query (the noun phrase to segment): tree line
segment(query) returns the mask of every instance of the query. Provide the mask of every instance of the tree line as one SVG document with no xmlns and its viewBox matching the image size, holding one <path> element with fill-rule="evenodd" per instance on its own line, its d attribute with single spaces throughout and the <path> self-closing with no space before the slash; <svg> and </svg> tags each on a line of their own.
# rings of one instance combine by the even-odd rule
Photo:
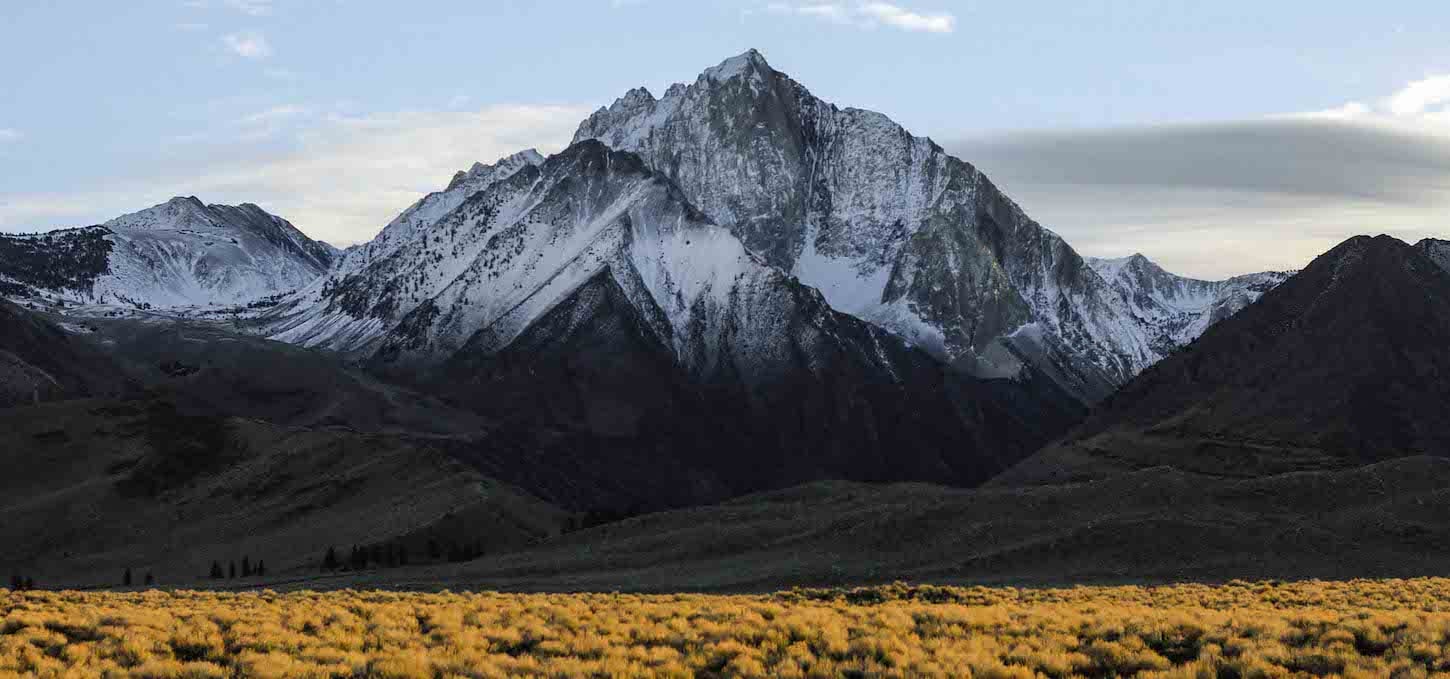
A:
<svg viewBox="0 0 1450 679">
<path fill-rule="evenodd" d="M 238 564 L 235 560 L 229 561 L 227 568 L 223 569 L 221 561 L 213 560 L 208 576 L 212 579 L 235 579 L 239 577 Z M 240 577 L 246 578 L 251 577 L 262 577 L 268 574 L 264 560 L 258 560 L 254 566 L 249 557 L 245 555 L 241 561 Z"/>
<path fill-rule="evenodd" d="M 354 546 L 345 559 L 340 556 L 335 546 L 329 546 L 322 559 L 321 571 L 354 571 L 376 568 L 407 567 L 410 563 L 439 562 L 462 562 L 477 559 L 484 555 L 483 542 L 475 540 L 469 543 L 448 542 L 446 545 L 435 539 L 429 539 L 422 554 L 414 555 L 407 545 L 401 542 Z"/>
</svg>

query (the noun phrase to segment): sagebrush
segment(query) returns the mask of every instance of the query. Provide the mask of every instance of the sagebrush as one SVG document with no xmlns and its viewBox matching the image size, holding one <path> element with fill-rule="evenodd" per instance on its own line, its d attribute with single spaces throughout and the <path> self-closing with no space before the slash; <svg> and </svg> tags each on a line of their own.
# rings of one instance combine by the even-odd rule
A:
<svg viewBox="0 0 1450 679">
<path fill-rule="evenodd" d="M 272 593 L 147 592 L 143 593 L 0 592 L 0 676 L 269 677 L 548 677 L 719 676 L 764 677 L 1110 677 L 1450 676 L 1450 600 L 1450 579 L 1039 589 L 888 586 L 850 590 L 796 590 L 766 596 L 339 592 Z"/>
</svg>

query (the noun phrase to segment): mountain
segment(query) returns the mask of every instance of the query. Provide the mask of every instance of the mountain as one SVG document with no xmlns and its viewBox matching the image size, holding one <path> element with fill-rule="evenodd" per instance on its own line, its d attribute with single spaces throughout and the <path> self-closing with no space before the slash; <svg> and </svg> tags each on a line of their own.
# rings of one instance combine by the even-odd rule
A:
<svg viewBox="0 0 1450 679">
<path fill-rule="evenodd" d="M 639 501 L 655 506 L 690 504 L 799 481 L 838 477 L 875 480 L 932 478 L 947 483 L 978 484 L 1025 455 L 1076 419 L 1079 407 L 1051 383 L 1029 374 L 1014 380 L 985 380 L 956 374 L 892 334 L 831 308 L 819 292 L 768 265 L 692 206 L 669 178 L 648 169 L 637 155 L 585 140 L 546 160 L 529 153 L 460 175 L 446 191 L 425 198 L 321 280 L 264 315 L 261 331 L 278 340 L 339 351 L 385 375 L 403 379 L 547 438 L 576 440 L 569 448 L 605 483 L 662 490 Z"/>
<path fill-rule="evenodd" d="M 1450 270 L 1450 241 L 1428 238 L 1426 238 L 1417 243 L 1415 247 L 1437 264 L 1443 268 Z"/>
<path fill-rule="evenodd" d="M 1198 280 L 1170 273 L 1140 253 L 1128 257 L 1115 259 L 1086 258 L 1088 265 L 1110 284 L 1127 303 L 1134 317 L 1149 329 L 1155 351 L 1165 356 L 1196 339 L 1210 326 L 1238 312 L 1290 277 L 1294 272 L 1269 272 L 1250 274 L 1219 281 Z"/>
<path fill-rule="evenodd" d="M 99 348 L 83 337 L 90 329 L 82 325 L 74 325 L 74 334 L 36 313 L 0 299 L 0 408 L 66 399 L 124 394 L 133 386 L 117 365 Z"/>
<path fill-rule="evenodd" d="M 1105 402 L 1063 441 L 1047 448 L 994 481 L 1002 485 L 1089 479 L 1138 468 L 1163 465 L 1216 476 L 1256 476 L 1308 469 L 1343 468 L 1409 455 L 1445 455 L 1450 449 L 1450 414 L 1443 405 L 1450 399 L 1450 274 L 1418 249 L 1388 236 L 1348 239 L 1236 315 L 1213 326 L 1185 350 L 1153 366 Z"/>
<path fill-rule="evenodd" d="M 31 298 L 45 301 L 155 308 L 245 303 L 304 287 L 330 268 L 337 251 L 329 245 L 308 238 L 287 221 L 249 203 L 238 206 L 206 205 L 194 197 L 177 198 L 151 208 L 116 218 L 102 225 L 31 235 L 0 235 L 0 293 L 13 298 Z"/>
<path fill-rule="evenodd" d="M 752 50 L 705 71 L 691 85 L 675 84 L 659 99 L 640 87 L 583 121 L 574 140 L 597 139 L 614 148 L 639 153 L 648 166 L 671 177 L 695 206 L 739 237 L 749 249 L 823 293 L 832 307 L 889 329 L 962 370 L 978 376 L 1007 377 L 1032 364 L 1085 402 L 1098 400 L 1167 353 L 1160 317 L 1177 315 L 1173 309 L 1152 309 L 1145 317 L 1064 240 L 1029 217 L 982 173 L 926 138 L 914 136 L 879 112 L 837 107 L 818 98 Z"/>
</svg>

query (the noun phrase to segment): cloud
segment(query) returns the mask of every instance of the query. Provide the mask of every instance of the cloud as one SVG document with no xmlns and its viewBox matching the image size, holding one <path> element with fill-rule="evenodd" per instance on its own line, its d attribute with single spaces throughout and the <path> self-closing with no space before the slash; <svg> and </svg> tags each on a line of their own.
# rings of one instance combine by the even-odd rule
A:
<svg viewBox="0 0 1450 679">
<path fill-rule="evenodd" d="M 468 112 L 410 111 L 355 116 L 301 111 L 307 107 L 279 106 L 232 122 L 234 126 L 254 118 L 261 121 L 289 120 L 288 134 L 259 145 L 238 137 L 217 141 L 221 133 L 205 135 L 184 146 L 171 146 L 171 153 L 183 153 L 182 158 L 159 160 L 151 173 L 112 180 L 89 190 L 61 193 L 0 195 L 0 230 L 51 228 L 89 224 L 165 201 L 174 195 L 196 195 L 211 203 L 253 202 L 290 220 L 313 237 L 343 245 L 365 241 L 421 195 L 444 188 L 454 172 L 478 161 L 488 162 L 532 146 L 548 154 L 564 148 L 577 125 L 590 111 L 584 106 L 499 105 Z"/>
<path fill-rule="evenodd" d="M 1290 116 L 1363 120 L 1378 119 L 1383 122 L 1441 124 L 1450 123 L 1450 74 L 1430 76 L 1407 84 L 1395 92 L 1372 103 L 1353 101 L 1338 107 L 1323 111 L 1295 114 Z"/>
<path fill-rule="evenodd" d="M 237 11 L 253 16 L 264 16 L 272 14 L 272 0 L 223 0 L 223 4 L 228 7 Z"/>
<path fill-rule="evenodd" d="M 189 32 L 198 32 L 207 30 L 209 28 L 208 24 L 196 22 L 184 22 L 173 25 L 178 30 Z"/>
<path fill-rule="evenodd" d="M 23 136 L 19 131 L 12 128 L 0 128 L 0 143 L 5 143 L 17 141 Z"/>
<path fill-rule="evenodd" d="M 1395 115 L 1404 116 L 1416 116 L 1428 113 L 1443 113 L 1450 101 L 1450 75 L 1439 75 L 1410 83 L 1389 98 L 1387 104 L 1389 111 Z"/>
<path fill-rule="evenodd" d="M 222 40 L 229 50 L 241 57 L 249 59 L 263 59 L 271 56 L 273 50 L 263 34 L 255 32 L 243 32 L 226 35 Z"/>
<path fill-rule="evenodd" d="M 1450 237 L 1450 130 L 1373 118 L 1303 115 L 1242 122 L 996 135 L 946 143 L 948 150 L 979 167 L 1039 222 L 1055 230 L 1087 256 L 1120 256 L 1140 251 L 1175 272 L 1216 279 L 1255 270 L 1296 268 L 1351 235 L 1389 233 L 1410 241 L 1429 236 Z"/>
<path fill-rule="evenodd" d="M 949 13 L 920 13 L 886 2 L 863 2 L 850 3 L 838 2 L 790 3 L 776 2 L 765 6 L 766 12 L 812 18 L 845 25 L 853 25 L 865 28 L 884 26 L 914 32 L 951 33 L 955 31 L 956 17 Z"/>
<path fill-rule="evenodd" d="M 954 31 L 956 20 L 953 15 L 944 13 L 934 14 L 922 14 L 906 10 L 891 4 L 879 2 L 870 2 L 860 7 L 858 11 L 862 14 L 873 18 L 883 24 L 908 31 L 920 31 L 936 33 L 950 33 Z"/>
</svg>

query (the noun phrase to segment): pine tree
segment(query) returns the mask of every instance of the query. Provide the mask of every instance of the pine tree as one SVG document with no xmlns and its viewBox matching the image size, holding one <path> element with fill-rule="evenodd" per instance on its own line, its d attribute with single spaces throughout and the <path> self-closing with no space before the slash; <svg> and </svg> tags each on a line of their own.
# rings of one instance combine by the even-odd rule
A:
<svg viewBox="0 0 1450 679">
<path fill-rule="evenodd" d="M 236 564 L 234 561 L 229 563 L 228 578 L 233 579 L 237 577 L 237 571 Z"/>
<path fill-rule="evenodd" d="M 214 560 L 211 566 L 210 573 L 210 577 L 213 579 L 220 579 L 224 577 L 223 570 L 219 562 Z"/>
<path fill-rule="evenodd" d="M 409 555 L 407 545 L 400 544 L 398 552 L 398 562 L 400 566 L 407 566 L 409 561 Z"/>
<path fill-rule="evenodd" d="M 266 570 L 264 561 L 259 559 L 253 574 L 260 577 L 266 576 Z"/>
<path fill-rule="evenodd" d="M 322 566 L 322 570 L 332 571 L 338 569 L 340 565 L 338 562 L 335 547 L 329 546 L 325 555 Z"/>
<path fill-rule="evenodd" d="M 252 567 L 248 556 L 244 556 L 242 562 L 242 577 L 250 577 L 252 574 Z"/>
<path fill-rule="evenodd" d="M 35 582 L 31 576 L 26 576 L 23 581 L 22 589 L 27 590 L 31 590 L 35 589 Z"/>
<path fill-rule="evenodd" d="M 145 584 L 147 587 L 151 587 L 155 585 L 155 580 L 154 576 L 152 572 L 148 571 L 145 575 Z"/>
<path fill-rule="evenodd" d="M 123 586 L 127 587 L 131 587 L 133 583 L 133 579 L 132 570 L 128 567 L 124 570 L 123 581 Z"/>
</svg>

